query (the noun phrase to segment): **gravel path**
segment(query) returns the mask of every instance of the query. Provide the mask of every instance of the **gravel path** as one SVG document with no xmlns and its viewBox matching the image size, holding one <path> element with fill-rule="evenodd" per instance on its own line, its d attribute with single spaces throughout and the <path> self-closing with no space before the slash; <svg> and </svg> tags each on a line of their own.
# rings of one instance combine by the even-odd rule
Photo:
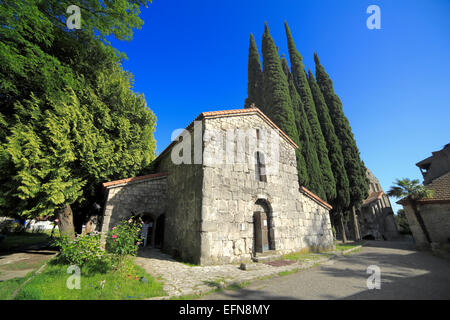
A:
<svg viewBox="0 0 450 320">
<path fill-rule="evenodd" d="M 251 263 L 247 264 L 248 270 L 241 270 L 237 264 L 222 265 L 214 266 L 190 266 L 176 261 L 168 255 L 164 254 L 157 250 L 148 249 L 141 251 L 135 262 L 141 266 L 150 274 L 164 281 L 164 289 L 169 297 L 198 294 L 207 292 L 219 287 L 231 285 L 276 275 L 280 272 L 298 269 L 308 269 L 316 263 L 322 263 L 330 258 L 325 255 L 317 255 L 316 261 L 308 260 L 301 263 L 297 262 L 289 265 L 279 266 L 273 266 L 262 263 Z"/>
</svg>

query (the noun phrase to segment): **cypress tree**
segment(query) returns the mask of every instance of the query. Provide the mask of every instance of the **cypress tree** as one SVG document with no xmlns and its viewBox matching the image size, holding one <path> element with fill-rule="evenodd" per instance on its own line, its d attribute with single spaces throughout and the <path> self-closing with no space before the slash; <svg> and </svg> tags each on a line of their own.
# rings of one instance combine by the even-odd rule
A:
<svg viewBox="0 0 450 320">
<path fill-rule="evenodd" d="M 250 108 L 252 104 L 253 104 L 264 112 L 263 94 L 262 90 L 263 82 L 263 76 L 258 49 L 254 38 L 252 34 L 250 34 L 249 54 L 248 61 L 248 96 L 245 102 L 245 108 Z"/>
<path fill-rule="evenodd" d="M 296 125 L 299 135 L 299 139 L 301 147 L 301 151 L 306 164 L 307 172 L 304 174 L 308 177 L 306 181 L 303 185 L 322 198 L 325 199 L 325 193 L 322 184 L 319 162 L 314 147 L 314 142 L 312 139 L 312 134 L 301 99 L 295 87 L 292 75 L 289 71 L 289 67 L 286 59 L 282 58 L 283 69 L 288 78 L 290 94 L 295 118 Z"/>
<path fill-rule="evenodd" d="M 336 183 L 336 197 L 330 201 L 333 207 L 334 218 L 337 218 L 338 226 L 345 242 L 346 240 L 343 224 L 343 210 L 349 206 L 350 202 L 350 191 L 349 182 L 345 168 L 343 155 L 339 140 L 335 132 L 334 128 L 328 109 L 321 91 L 317 84 L 311 71 L 308 69 L 308 78 L 310 87 L 314 100 L 322 131 L 327 144 L 329 158 L 335 179 Z"/>
<path fill-rule="evenodd" d="M 274 41 L 271 36 L 266 22 L 262 43 L 263 67 L 263 84 L 264 100 L 265 106 L 264 111 L 268 117 L 298 145 L 300 145 L 298 138 L 298 132 L 296 127 L 294 114 L 290 97 L 288 81 L 283 69 L 281 61 L 276 47 Z M 305 161 L 300 150 L 296 149 L 297 165 L 299 175 L 299 179 L 304 176 L 304 172 L 306 169 Z M 300 180 L 300 184 L 305 182 Z"/>
<path fill-rule="evenodd" d="M 313 97 L 322 132 L 326 142 L 328 151 L 328 155 L 333 173 L 336 183 L 335 187 L 336 193 L 336 197 L 332 199 L 329 199 L 335 209 L 339 211 L 348 207 L 350 203 L 349 183 L 347 175 L 345 170 L 344 159 L 338 137 L 336 135 L 334 128 L 328 109 L 321 91 L 316 82 L 311 70 L 308 70 L 308 78 L 309 84 Z"/>
<path fill-rule="evenodd" d="M 334 126 L 335 132 L 340 142 L 346 171 L 349 180 L 350 192 L 350 203 L 349 207 L 357 206 L 368 196 L 368 182 L 366 176 L 364 163 L 361 160 L 358 148 L 348 120 L 344 113 L 341 101 L 334 91 L 332 81 L 321 64 L 316 52 L 314 58 L 316 66 L 316 75 L 317 83 L 322 93 L 327 106 Z"/>
<path fill-rule="evenodd" d="M 331 167 L 325 140 L 323 135 L 315 108 L 313 99 L 300 53 L 297 50 L 287 23 L 285 21 L 285 26 L 287 38 L 292 74 L 294 82 L 303 103 L 304 107 L 309 123 L 319 163 L 322 182 L 322 186 L 327 197 L 323 199 L 334 199 L 336 196 L 336 184 Z"/>
</svg>

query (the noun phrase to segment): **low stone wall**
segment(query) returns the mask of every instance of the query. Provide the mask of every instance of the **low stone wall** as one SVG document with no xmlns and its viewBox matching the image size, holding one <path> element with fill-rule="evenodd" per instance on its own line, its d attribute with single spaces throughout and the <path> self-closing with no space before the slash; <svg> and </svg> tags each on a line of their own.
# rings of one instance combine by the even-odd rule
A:
<svg viewBox="0 0 450 320">
<path fill-rule="evenodd" d="M 162 176 L 154 178 L 112 186 L 107 188 L 106 200 L 101 231 L 106 232 L 121 221 L 122 219 L 130 217 L 132 213 L 138 215 L 149 214 L 156 218 L 161 214 L 165 213 L 167 205 L 167 176 Z"/>
<path fill-rule="evenodd" d="M 444 243 L 448 243 L 450 240 L 450 203 L 431 203 L 429 204 L 422 204 L 418 207 L 421 213 L 425 224 L 428 230 L 432 242 Z"/>
<path fill-rule="evenodd" d="M 420 204 L 417 206 L 430 236 L 432 243 L 436 243 L 436 245 L 449 243 L 450 239 L 450 203 L 428 203 Z M 403 204 L 410 228 L 414 237 L 416 245 L 419 249 L 430 249 L 430 245 L 427 240 L 417 220 L 411 205 L 409 204 Z"/>
</svg>

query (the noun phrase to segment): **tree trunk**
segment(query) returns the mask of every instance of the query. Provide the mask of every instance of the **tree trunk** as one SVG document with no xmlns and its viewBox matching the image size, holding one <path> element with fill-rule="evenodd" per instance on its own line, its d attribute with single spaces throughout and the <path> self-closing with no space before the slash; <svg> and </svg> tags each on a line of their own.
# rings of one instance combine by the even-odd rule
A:
<svg viewBox="0 0 450 320">
<path fill-rule="evenodd" d="M 72 239 L 73 239 L 75 235 L 74 232 L 73 213 L 70 204 L 68 204 L 56 211 L 59 222 L 58 220 L 58 226 L 60 234 L 61 235 L 65 235 Z"/>
<path fill-rule="evenodd" d="M 411 200 L 411 204 L 416 218 L 424 234 L 428 243 L 430 244 L 431 243 L 431 239 L 427 229 L 420 213 L 418 210 L 417 206 L 417 202 L 415 200 Z"/>
<path fill-rule="evenodd" d="M 355 241 L 360 241 L 361 239 L 357 218 L 355 206 L 353 206 L 351 210 L 352 218 L 353 227 L 354 237 Z"/>
<path fill-rule="evenodd" d="M 345 230 L 343 215 L 342 211 L 338 212 L 339 224 L 341 232 L 342 242 L 344 243 L 348 242 L 347 241 Z"/>
</svg>

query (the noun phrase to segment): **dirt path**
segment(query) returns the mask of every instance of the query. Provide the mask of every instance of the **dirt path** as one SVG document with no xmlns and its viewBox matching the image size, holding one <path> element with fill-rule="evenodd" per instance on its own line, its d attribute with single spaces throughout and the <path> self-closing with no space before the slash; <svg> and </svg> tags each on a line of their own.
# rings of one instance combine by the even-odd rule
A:
<svg viewBox="0 0 450 320">
<path fill-rule="evenodd" d="M 0 281 L 3 281 L 15 278 L 20 278 L 26 276 L 30 272 L 36 270 L 40 266 L 51 258 L 56 254 L 56 251 L 40 246 L 35 245 L 23 250 L 13 252 L 5 253 L 0 253 Z"/>
</svg>

